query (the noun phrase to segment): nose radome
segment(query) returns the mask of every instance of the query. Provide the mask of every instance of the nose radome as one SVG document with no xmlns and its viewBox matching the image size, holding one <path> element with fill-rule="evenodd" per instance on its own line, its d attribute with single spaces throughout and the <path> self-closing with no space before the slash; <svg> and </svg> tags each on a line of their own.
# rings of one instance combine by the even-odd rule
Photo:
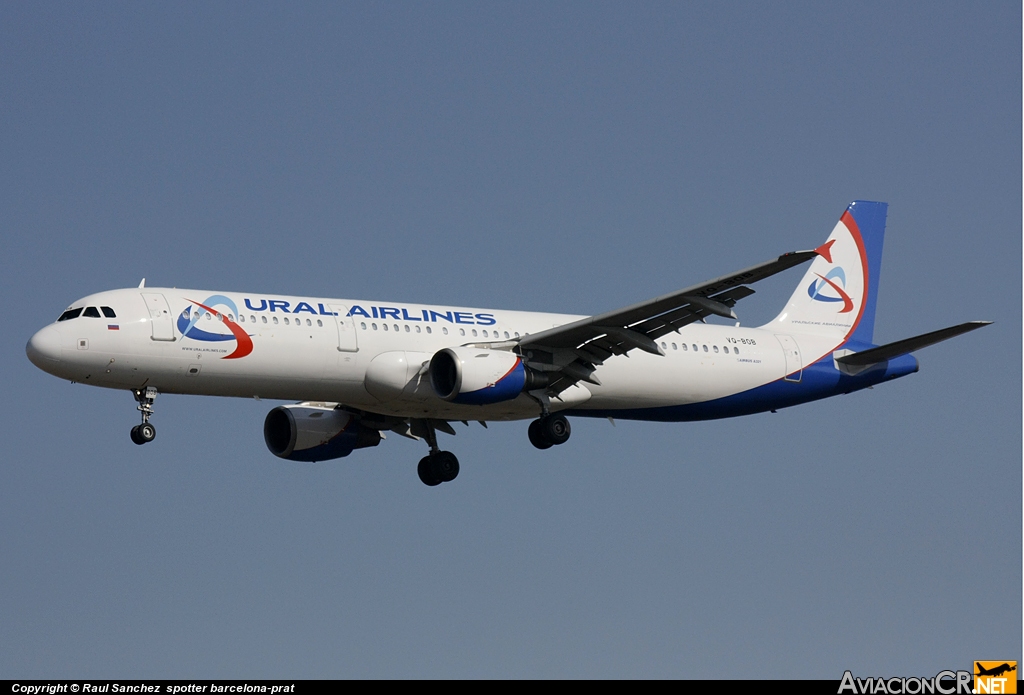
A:
<svg viewBox="0 0 1024 695">
<path fill-rule="evenodd" d="M 33 334 L 26 347 L 26 353 L 32 363 L 43 370 L 61 360 L 61 336 L 58 330 L 50 325 Z"/>
</svg>

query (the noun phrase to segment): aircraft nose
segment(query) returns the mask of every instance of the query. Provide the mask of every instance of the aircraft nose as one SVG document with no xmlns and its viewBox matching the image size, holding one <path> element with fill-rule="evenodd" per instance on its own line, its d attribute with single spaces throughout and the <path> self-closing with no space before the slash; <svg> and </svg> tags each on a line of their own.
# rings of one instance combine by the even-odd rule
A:
<svg viewBox="0 0 1024 695">
<path fill-rule="evenodd" d="M 31 362 L 44 371 L 53 366 L 61 360 L 61 336 L 58 330 L 50 325 L 33 334 L 26 347 L 26 353 Z"/>
</svg>

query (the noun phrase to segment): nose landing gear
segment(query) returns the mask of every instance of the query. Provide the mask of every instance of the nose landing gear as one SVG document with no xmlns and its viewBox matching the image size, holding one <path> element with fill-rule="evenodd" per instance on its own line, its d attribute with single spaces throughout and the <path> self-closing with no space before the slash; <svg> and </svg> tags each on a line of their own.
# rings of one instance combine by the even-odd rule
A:
<svg viewBox="0 0 1024 695">
<path fill-rule="evenodd" d="M 138 388 L 132 391 L 134 397 L 139 404 L 137 408 L 142 414 L 142 423 L 132 428 L 130 432 L 131 440 L 136 444 L 141 445 L 153 441 L 156 435 L 156 428 L 149 421 L 154 411 L 153 404 L 158 394 L 157 388 L 148 387 L 143 390 Z"/>
</svg>

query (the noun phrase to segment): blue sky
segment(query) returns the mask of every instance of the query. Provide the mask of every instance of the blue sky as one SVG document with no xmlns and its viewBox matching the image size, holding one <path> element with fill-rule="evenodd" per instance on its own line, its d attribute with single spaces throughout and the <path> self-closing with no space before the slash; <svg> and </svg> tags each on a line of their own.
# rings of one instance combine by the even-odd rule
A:
<svg viewBox="0 0 1024 695">
<path fill-rule="evenodd" d="M 1018 3 L 793 3 L 780 7 L 754 3 L 141 4 L 6 4 L 0 10 L 0 288 L 8 303 L 0 428 L 6 442 L 0 481 L 0 672 L 8 677 L 814 677 L 920 675 L 1021 654 L 1021 9 Z M 921 373 L 872 390 L 766 415 L 709 423 L 657 424 L 575 420 L 570 444 L 541 453 L 527 443 L 526 422 L 473 427 L 444 442 L 463 462 L 458 482 L 428 490 L 413 472 L 426 447 L 396 438 L 338 461 L 307 467 L 273 458 L 262 441 L 262 421 L 273 403 L 167 395 L 157 400 L 158 440 L 140 449 L 127 436 L 137 417 L 131 395 L 62 383 L 27 362 L 24 342 L 78 297 L 105 289 L 149 285 L 587 313 L 619 307 L 821 242 L 853 198 L 890 202 L 875 337 L 884 343 L 975 318 L 995 325 L 920 353 Z M 762 283 L 737 309 L 748 326 L 771 319 L 800 277 L 795 271 Z"/>
</svg>

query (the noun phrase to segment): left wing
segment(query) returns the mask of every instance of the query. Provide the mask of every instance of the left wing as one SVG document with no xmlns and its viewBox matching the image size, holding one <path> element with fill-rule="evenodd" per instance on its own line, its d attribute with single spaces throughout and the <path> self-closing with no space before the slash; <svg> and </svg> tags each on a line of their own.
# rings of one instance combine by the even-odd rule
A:
<svg viewBox="0 0 1024 695">
<path fill-rule="evenodd" d="M 621 309 L 586 318 L 575 322 L 526 336 L 519 341 L 518 350 L 527 360 L 527 365 L 550 376 L 546 391 L 554 396 L 579 381 L 601 384 L 594 373 L 597 366 L 613 355 L 623 355 L 636 348 L 653 354 L 664 355 L 655 339 L 713 314 L 736 319 L 732 307 L 741 299 L 754 293 L 748 285 L 813 259 L 819 250 L 785 253 L 776 259 L 694 286 Z"/>
</svg>

